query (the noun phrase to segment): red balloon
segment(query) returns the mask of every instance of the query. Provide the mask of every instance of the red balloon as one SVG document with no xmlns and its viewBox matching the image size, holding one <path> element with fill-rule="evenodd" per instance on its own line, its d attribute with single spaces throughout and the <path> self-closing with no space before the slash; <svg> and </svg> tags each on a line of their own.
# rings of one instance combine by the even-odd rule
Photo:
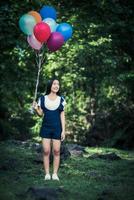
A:
<svg viewBox="0 0 134 200">
<path fill-rule="evenodd" d="M 37 40 L 41 42 L 46 42 L 50 36 L 51 32 L 49 25 L 43 22 L 39 22 L 41 23 L 37 23 L 34 27 L 34 34 Z"/>
</svg>

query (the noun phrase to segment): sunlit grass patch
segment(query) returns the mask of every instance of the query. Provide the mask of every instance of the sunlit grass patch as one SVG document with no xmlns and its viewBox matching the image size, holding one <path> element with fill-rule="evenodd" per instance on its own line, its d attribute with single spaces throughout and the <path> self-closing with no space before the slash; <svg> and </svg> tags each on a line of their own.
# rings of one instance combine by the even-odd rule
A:
<svg viewBox="0 0 134 200">
<path fill-rule="evenodd" d="M 127 159 L 130 160 L 134 159 L 134 152 L 132 151 L 122 150 L 114 148 L 98 147 L 86 147 L 85 149 L 86 155 L 85 153 L 85 158 L 87 155 L 87 157 L 96 153 L 101 154 L 115 153 L 123 159 Z"/>
</svg>

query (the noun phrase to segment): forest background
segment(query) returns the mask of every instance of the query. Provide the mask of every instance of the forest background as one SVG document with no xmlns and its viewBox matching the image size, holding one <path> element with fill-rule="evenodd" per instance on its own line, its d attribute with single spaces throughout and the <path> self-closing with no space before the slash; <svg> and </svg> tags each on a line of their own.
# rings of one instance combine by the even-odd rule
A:
<svg viewBox="0 0 134 200">
<path fill-rule="evenodd" d="M 134 0 L 127 1 L 119 0 L 85 0 L 81 1 L 75 0 L 61 0 L 57 1 L 53 0 L 49 1 L 45 0 L 27 0 L 19 1 L 15 0 L 1 1 L 0 12 L 0 47 L 1 51 L 0 58 L 1 63 L 0 78 L 1 76 L 0 93 L 1 98 L 0 111 L 0 121 L 1 131 L 0 139 L 3 140 L 11 138 L 22 140 L 33 138 L 38 136 L 41 123 L 41 118 L 35 115 L 30 114 L 29 109 L 33 100 L 37 71 L 34 51 L 29 46 L 26 40 L 26 36 L 20 31 L 18 24 L 19 18 L 24 14 L 31 10 L 38 11 L 44 5 L 50 5 L 56 8 L 58 17 L 57 23 L 67 22 L 73 25 L 73 37 L 63 45 L 59 51 L 52 53 L 46 53 L 41 73 L 38 91 L 38 97 L 44 93 L 47 82 L 52 76 L 57 76 L 61 84 L 62 95 L 65 96 L 67 102 L 66 109 L 66 127 L 67 141 L 71 141 L 90 146 L 101 146 L 116 147 L 128 149 L 132 149 L 134 145 L 133 141 L 134 137 L 133 131 L 134 127 L 134 49 Z"/>
</svg>

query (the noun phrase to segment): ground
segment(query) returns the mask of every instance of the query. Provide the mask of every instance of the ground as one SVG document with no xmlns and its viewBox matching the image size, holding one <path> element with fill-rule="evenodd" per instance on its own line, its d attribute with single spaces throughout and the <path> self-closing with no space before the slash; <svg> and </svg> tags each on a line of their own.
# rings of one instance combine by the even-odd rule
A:
<svg viewBox="0 0 134 200">
<path fill-rule="evenodd" d="M 74 199 L 83 200 L 133 200 L 134 198 L 134 151 L 129 151 L 107 148 L 95 147 L 97 148 L 90 147 L 86 147 L 84 152 L 82 155 L 74 156 L 73 155 L 68 159 L 61 163 L 59 173 L 60 181 L 44 181 L 44 172 L 42 163 L 36 163 L 34 160 L 36 153 L 34 149 L 27 145 L 16 144 L 10 141 L 0 142 L 0 150 L 1 154 L 0 159 L 0 200 L 7 200 L 34 199 L 27 196 L 26 192 L 30 187 L 45 188 L 59 188 L 62 190 L 58 195 L 58 200 L 76 200 Z M 90 155 L 98 153 L 96 154 L 116 153 L 122 159 L 116 160 L 112 160 L 97 158 L 91 158 Z"/>
</svg>

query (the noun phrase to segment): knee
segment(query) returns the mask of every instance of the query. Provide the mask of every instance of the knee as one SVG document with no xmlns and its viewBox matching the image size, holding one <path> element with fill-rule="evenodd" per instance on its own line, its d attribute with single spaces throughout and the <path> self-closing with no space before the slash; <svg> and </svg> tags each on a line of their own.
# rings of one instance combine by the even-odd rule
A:
<svg viewBox="0 0 134 200">
<path fill-rule="evenodd" d="M 50 154 L 50 150 L 44 150 L 43 153 L 44 156 L 49 156 Z"/>
<path fill-rule="evenodd" d="M 59 156 L 60 154 L 60 150 L 54 150 L 53 152 L 54 156 Z"/>
</svg>

